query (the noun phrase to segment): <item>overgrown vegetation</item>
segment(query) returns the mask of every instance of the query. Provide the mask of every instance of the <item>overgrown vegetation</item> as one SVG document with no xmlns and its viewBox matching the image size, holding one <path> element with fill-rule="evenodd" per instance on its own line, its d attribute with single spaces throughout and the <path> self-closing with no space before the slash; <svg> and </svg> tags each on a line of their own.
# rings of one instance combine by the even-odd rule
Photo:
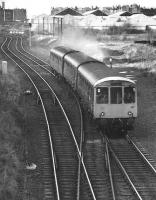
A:
<svg viewBox="0 0 156 200">
<path fill-rule="evenodd" d="M 111 35 L 126 34 L 140 34 L 146 32 L 142 30 L 138 30 L 132 26 L 128 23 L 126 23 L 121 26 L 111 26 L 106 30 L 106 34 Z"/>
<path fill-rule="evenodd" d="M 6 75 L 4 76 L 0 76 L 0 199 L 7 200 L 12 200 L 16 199 L 18 184 L 17 180 L 19 175 L 19 171 L 21 167 L 21 161 L 20 156 L 17 150 L 22 139 L 22 134 L 21 127 L 19 127 L 19 118 L 21 118 L 19 109 L 18 108 L 19 98 L 20 94 L 20 90 L 18 81 L 14 76 L 10 75 Z"/>
<path fill-rule="evenodd" d="M 101 30 L 91 27 L 85 28 L 78 28 L 74 27 L 74 31 L 76 32 L 77 30 L 87 36 L 95 38 L 95 36 L 98 41 L 103 41 L 108 40 L 108 38 L 112 40 L 126 40 L 130 37 L 127 36 L 134 35 L 143 34 L 147 35 L 146 34 L 145 30 L 138 30 L 130 24 L 129 23 L 125 23 L 121 26 L 115 26 L 115 25 L 107 27 L 103 27 Z M 71 29 L 72 31 L 72 26 Z M 69 30 L 69 27 L 68 28 Z"/>
</svg>

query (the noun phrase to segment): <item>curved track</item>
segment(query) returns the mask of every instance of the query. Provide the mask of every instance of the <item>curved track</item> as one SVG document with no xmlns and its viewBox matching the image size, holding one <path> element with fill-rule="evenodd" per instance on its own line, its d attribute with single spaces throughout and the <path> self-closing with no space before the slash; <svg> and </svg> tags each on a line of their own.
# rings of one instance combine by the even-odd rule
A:
<svg viewBox="0 0 156 200">
<path fill-rule="evenodd" d="M 137 199 L 142 200 L 144 199 L 151 200 L 156 198 L 156 171 L 146 157 L 132 140 L 128 135 L 127 138 L 115 139 L 116 140 L 110 139 L 111 140 L 105 139 L 107 140 L 109 149 L 111 154 L 110 153 L 111 160 L 110 162 L 113 180 L 114 181 L 115 195 L 116 199 L 132 199 L 136 200 Z"/>
<path fill-rule="evenodd" d="M 92 185 L 94 189 L 95 195 L 96 196 L 91 197 L 88 191 L 88 185 L 86 181 L 86 176 L 79 163 L 79 167 L 80 179 L 78 177 L 78 180 L 80 187 L 78 187 L 78 191 L 80 191 L 80 194 L 78 194 L 77 199 L 93 199 L 91 198 L 98 199 L 102 199 L 107 198 L 108 200 L 113 198 L 112 189 L 106 167 L 105 162 L 105 155 L 104 157 L 105 151 L 102 141 L 98 138 L 99 139 L 95 139 L 92 141 L 88 141 L 85 143 L 85 147 L 83 149 L 84 161 L 86 165 L 87 171 L 91 180 Z M 36 65 L 38 58 L 33 56 L 31 53 L 27 52 L 26 51 L 23 47 L 21 38 L 18 38 L 18 42 L 19 40 L 20 42 L 18 46 L 18 50 L 22 56 L 26 60 L 30 58 L 33 60 L 34 64 L 37 70 L 38 66 Z M 44 65 L 39 64 L 41 67 L 45 69 L 52 74 L 53 74 L 51 68 L 48 64 L 43 61 L 40 62 Z M 89 135 L 93 134 L 98 135 L 97 130 L 94 130 L 95 128 L 93 124 L 92 130 L 89 130 Z M 82 152 L 82 140 L 80 143 L 80 152 Z M 88 129 L 85 128 L 85 131 L 88 131 Z M 83 134 L 82 133 L 81 139 L 83 138 Z M 91 129 L 90 125 L 89 124 L 89 129 Z M 86 119 L 84 120 L 88 121 L 90 120 Z"/>
<path fill-rule="evenodd" d="M 56 171 L 56 165 L 55 161 L 54 152 L 52 141 L 50 135 L 51 135 L 50 130 L 50 126 L 48 120 L 45 106 L 43 100 L 43 98 L 38 88 L 39 87 L 35 85 L 37 84 L 33 81 L 33 79 L 29 74 L 28 72 L 27 72 L 22 68 L 24 65 L 21 60 L 18 60 L 18 63 L 17 60 L 17 59 L 14 54 L 10 52 L 8 47 L 11 41 L 12 40 L 7 38 L 1 47 L 2 50 L 4 54 L 8 57 L 14 62 L 15 62 L 18 67 L 24 72 L 31 82 L 37 93 L 39 101 L 40 100 L 44 114 L 44 127 L 45 125 L 49 136 L 49 141 L 50 141 L 49 145 L 51 154 L 51 159 L 49 156 L 49 159 L 45 160 L 43 168 L 49 165 L 48 163 L 50 162 L 51 166 L 51 168 L 45 171 L 44 176 L 47 176 L 48 178 L 46 181 L 47 186 L 44 196 L 47 197 L 56 197 L 56 199 L 60 199 L 59 198 L 58 181 Z M 51 185 L 51 179 L 53 183 L 52 183 L 54 187 L 50 187 Z M 44 128 L 45 130 L 45 127 Z"/>
<path fill-rule="evenodd" d="M 93 191 L 92 190 L 92 196 L 88 190 L 88 184 L 86 181 L 86 173 L 84 173 L 84 170 L 80 168 L 80 163 L 79 166 L 78 172 L 80 175 L 80 180 L 78 177 L 78 191 L 80 191 L 80 195 L 77 191 L 78 197 L 77 195 L 77 199 L 99 199 L 99 200 L 107 197 L 107 199 L 112 199 L 112 195 L 110 182 L 109 181 L 108 174 L 106 171 L 105 165 L 104 154 L 105 148 L 104 150 L 102 142 L 99 138 L 98 143 L 96 139 L 94 143 L 89 141 L 85 144 L 85 148 L 83 148 L 84 161 L 92 184 L 93 190 L 94 188 L 95 195 L 93 195 Z M 36 64 L 37 59 L 38 59 L 28 52 L 25 51 L 22 44 L 22 39 L 18 37 L 18 41 L 20 41 L 19 45 L 18 46 L 18 52 L 20 49 L 20 53 L 26 60 L 30 58 L 34 60 L 32 61 L 35 62 L 35 68 L 37 71 L 38 67 Z M 50 71 L 49 68 L 48 64 L 44 62 L 44 66 L 39 65 L 45 69 L 49 69 L 45 71 L 52 73 L 50 74 L 53 74 L 50 67 Z M 90 125 L 89 126 L 89 135 L 93 134 L 98 135 L 97 130 L 91 130 Z M 82 150 L 82 140 L 80 143 L 78 138 L 77 136 L 77 140 L 79 144 L 80 148 L 80 153 Z M 81 134 L 81 141 L 83 138 L 83 134 Z M 69 108 L 71 106 L 66 102 L 66 106 L 65 104 L 66 107 L 67 103 Z M 71 122 L 73 117 L 71 117 L 70 120 Z M 95 129 L 93 124 L 92 129 Z M 72 107 L 76 105 L 74 104 L 73 103 Z M 84 120 L 88 121 L 90 120 L 86 119 Z M 86 132 L 88 129 L 85 128 Z M 69 96 L 68 94 L 68 98 L 69 100 Z M 77 112 L 75 112 L 76 114 L 77 116 Z M 61 97 L 58 98 L 62 98 L 62 95 Z M 51 77 L 50 80 L 51 82 Z"/>
<path fill-rule="evenodd" d="M 50 145 L 52 150 L 49 149 L 49 142 L 44 135 L 43 137 L 44 145 L 43 157 L 44 155 L 44 161 L 43 168 L 45 169 L 43 177 L 44 181 L 45 189 L 44 188 L 45 195 L 44 193 L 45 198 L 58 199 L 76 199 L 78 194 L 78 166 L 78 160 L 80 160 L 82 164 L 84 172 L 87 177 L 86 182 L 89 183 L 88 190 L 87 192 L 90 193 L 90 197 L 95 198 L 87 172 L 83 161 L 81 158 L 81 154 L 79 146 L 81 139 L 77 132 L 77 138 L 76 137 L 63 106 L 60 102 L 57 96 L 47 81 L 40 75 L 46 76 L 50 76 L 45 71 L 41 71 L 41 68 L 37 73 L 34 64 L 32 68 L 32 63 L 29 62 L 17 55 L 17 45 L 16 40 L 12 40 L 11 38 L 7 38 L 2 47 L 3 52 L 23 70 L 27 75 L 32 82 L 38 94 L 39 100 L 41 102 L 45 115 L 49 137 L 51 141 Z M 49 157 L 49 152 L 52 152 L 53 165 L 52 165 L 51 160 Z M 50 98 L 46 97 L 50 95 L 53 100 L 53 103 Z M 60 106 L 53 105 L 54 102 Z M 48 167 L 53 166 L 52 169 Z M 78 139 L 80 139 L 78 144 Z M 13 48 L 16 47 L 16 49 Z M 45 124 L 42 125 L 45 126 Z"/>
<path fill-rule="evenodd" d="M 102 144 L 92 145 L 89 141 L 86 146 L 86 150 L 84 153 L 85 157 L 84 158 L 86 166 L 81 155 L 83 136 L 82 115 L 77 115 L 80 111 L 80 106 L 75 107 L 75 101 L 70 101 L 70 104 L 68 103 L 69 99 L 73 99 L 69 87 L 69 91 L 65 87 L 59 88 L 60 81 L 56 80 L 55 76 L 51 71 L 48 64 L 41 61 L 39 63 L 37 58 L 30 54 L 26 53 L 22 45 L 22 38 L 7 38 L 2 47 L 3 52 L 19 67 L 24 71 L 32 82 L 37 91 L 38 97 L 43 109 L 47 123 L 43 123 L 43 129 L 47 128 L 49 137 L 51 141 L 50 145 L 52 150 L 52 158 L 53 162 L 51 162 L 49 155 L 51 151 L 49 148 L 49 141 L 47 138 L 47 134 L 44 130 L 42 133 L 43 143 L 43 160 L 42 162 L 45 199 L 78 199 L 102 199 L 107 196 L 107 199 L 112 199 L 112 195 L 110 191 L 111 190 L 108 178 L 105 171 L 102 167 L 104 164 L 104 150 Z M 98 155 L 98 159 L 94 162 L 94 158 Z M 94 153 L 96 145 L 97 152 Z M 89 152 L 94 155 L 88 155 Z M 66 93 L 64 93 L 65 89 L 66 89 Z M 54 92 L 57 91 L 57 94 Z"/>
<path fill-rule="evenodd" d="M 87 169 L 91 178 L 91 180 L 97 199 L 102 199 L 107 197 L 107 200 L 113 196 L 113 199 L 155 199 L 156 197 L 156 172 L 155 170 L 145 157 L 139 150 L 130 138 L 127 140 L 122 139 L 114 140 L 110 140 L 108 145 L 111 153 L 109 157 L 110 164 L 109 169 L 109 173 L 110 177 L 111 187 L 107 175 L 104 179 L 99 179 L 101 182 L 101 184 L 98 183 L 98 167 L 102 171 L 102 169 L 98 166 L 103 166 L 105 164 L 101 162 L 101 157 L 104 155 L 105 151 L 102 146 L 100 141 L 96 146 L 96 142 L 88 142 L 86 146 L 86 153 L 84 150 L 84 156 L 85 154 L 84 160 L 87 165 Z M 34 64 L 32 65 L 36 66 L 37 61 L 37 57 L 33 58 L 33 55 L 25 51 L 21 45 L 20 49 L 20 53 L 24 56 L 26 60 L 30 56 L 33 60 Z M 84 195 L 80 196 L 80 199 L 90 199 L 90 195 L 86 193 L 87 190 L 84 183 L 84 187 L 80 189 Z M 50 66 L 42 61 L 39 65 L 46 68 L 51 72 Z M 105 190 L 107 187 L 107 192 L 103 193 L 99 190 L 102 188 L 98 185 L 105 185 Z M 97 163 L 101 164 L 94 166 L 95 162 L 91 159 L 97 157 Z M 94 156 L 90 156 L 89 154 L 93 153 L 94 148 Z M 80 182 L 85 182 L 82 177 Z M 93 176 L 94 172 L 97 175 Z M 127 181 L 125 183 L 125 176 Z M 97 188 L 95 187 L 97 183 Z M 112 196 L 110 194 L 112 191 Z M 96 197 L 93 195 L 94 199 Z"/>
</svg>

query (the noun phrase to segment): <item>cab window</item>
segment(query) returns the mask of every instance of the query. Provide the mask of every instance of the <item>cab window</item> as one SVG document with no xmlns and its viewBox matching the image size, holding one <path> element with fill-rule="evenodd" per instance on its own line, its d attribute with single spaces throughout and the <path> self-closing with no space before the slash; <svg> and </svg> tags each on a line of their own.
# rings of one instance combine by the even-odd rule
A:
<svg viewBox="0 0 156 200">
<path fill-rule="evenodd" d="M 96 89 L 96 103 L 99 104 L 108 104 L 108 88 L 106 87 L 99 87 L 97 88 Z"/>
<path fill-rule="evenodd" d="M 129 103 L 134 103 L 135 101 L 135 88 L 133 87 L 125 87 L 124 90 L 124 103 L 128 104 Z"/>
<path fill-rule="evenodd" d="M 111 86 L 110 91 L 111 104 L 122 104 L 122 87 L 112 87 Z"/>
</svg>

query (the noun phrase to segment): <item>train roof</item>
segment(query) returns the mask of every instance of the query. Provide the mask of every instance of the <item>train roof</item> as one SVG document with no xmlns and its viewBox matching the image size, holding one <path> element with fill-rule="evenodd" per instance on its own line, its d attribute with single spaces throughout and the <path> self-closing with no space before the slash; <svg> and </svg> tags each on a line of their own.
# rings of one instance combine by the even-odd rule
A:
<svg viewBox="0 0 156 200">
<path fill-rule="evenodd" d="M 114 76 L 115 77 L 111 76 L 113 77 L 108 77 L 101 79 L 96 82 L 95 81 L 94 87 L 100 84 L 101 83 L 108 81 L 113 81 L 111 80 L 116 81 L 124 81 L 129 82 L 134 84 L 136 83 L 132 80 L 127 78 Z"/>
<path fill-rule="evenodd" d="M 51 53 L 52 53 L 62 58 L 64 57 L 65 61 L 69 62 L 71 64 L 75 67 L 78 68 L 79 73 L 86 79 L 94 86 L 95 86 L 103 82 L 113 80 L 118 80 L 130 82 L 134 84 L 135 84 L 135 82 L 127 78 L 123 75 L 119 74 L 119 72 L 115 69 L 114 68 L 112 69 L 108 67 L 103 63 L 83 53 L 79 51 L 74 50 L 68 47 L 63 46 L 59 46 L 52 49 L 51 48 Z"/>
<path fill-rule="evenodd" d="M 62 58 L 63 57 L 67 54 L 75 52 L 77 52 L 77 51 L 72 49 L 68 47 L 62 46 L 56 46 L 58 47 L 54 47 L 53 50 L 52 48 L 50 52 Z"/>
<path fill-rule="evenodd" d="M 95 59 L 89 56 L 84 54 L 85 53 L 79 52 L 74 52 L 76 53 L 66 55 L 65 58 L 65 60 L 71 64 L 75 67 L 77 68 L 78 67 L 86 63 L 93 63 L 91 62 L 97 63 L 101 61 L 98 61 Z"/>
<path fill-rule="evenodd" d="M 90 63 L 82 65 L 81 66 L 78 70 L 81 75 L 86 79 L 94 86 L 95 86 L 101 83 L 106 81 L 117 80 L 125 81 L 130 82 L 134 84 L 135 84 L 135 82 L 127 78 L 120 74 L 119 73 L 116 69 L 112 69 L 108 67 L 104 64 L 99 62 L 100 63 Z"/>
</svg>

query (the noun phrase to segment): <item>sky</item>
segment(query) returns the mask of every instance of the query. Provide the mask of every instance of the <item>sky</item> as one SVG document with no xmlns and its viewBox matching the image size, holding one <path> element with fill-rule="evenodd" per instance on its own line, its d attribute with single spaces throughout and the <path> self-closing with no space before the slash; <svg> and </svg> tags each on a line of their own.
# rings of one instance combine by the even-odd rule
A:
<svg viewBox="0 0 156 200">
<path fill-rule="evenodd" d="M 7 8 L 23 8 L 27 9 L 28 17 L 32 17 L 31 16 L 45 13 L 46 14 L 50 14 L 51 7 L 71 7 L 78 6 L 76 7 L 95 6 L 104 7 L 116 5 L 130 5 L 134 3 L 136 3 L 136 4 L 150 8 L 151 7 L 156 8 L 156 0 L 116 0 L 118 1 L 112 0 L 69 0 L 4 0 Z M 3 0 L 0 0 L 1 3 Z"/>
</svg>

